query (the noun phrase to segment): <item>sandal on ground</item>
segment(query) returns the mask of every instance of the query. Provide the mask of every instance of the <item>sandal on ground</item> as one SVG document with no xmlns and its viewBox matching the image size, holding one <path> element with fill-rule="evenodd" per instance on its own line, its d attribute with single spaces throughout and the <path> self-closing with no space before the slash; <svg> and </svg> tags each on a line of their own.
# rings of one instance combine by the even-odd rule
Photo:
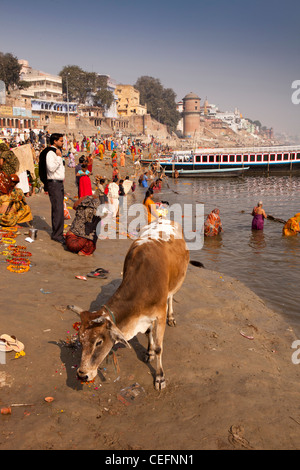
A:
<svg viewBox="0 0 300 470">
<path fill-rule="evenodd" d="M 105 273 L 97 272 L 93 271 L 95 272 L 88 273 L 87 276 L 88 277 L 96 278 L 107 279 L 107 277 Z"/>
<path fill-rule="evenodd" d="M 105 268 L 98 268 L 96 269 L 89 274 L 93 274 L 96 273 L 103 274 L 108 274 L 109 272 L 110 271 L 103 269 Z"/>
<path fill-rule="evenodd" d="M 20 341 L 14 336 L 12 334 L 12 336 L 5 334 L 4 334 L 0 336 L 0 340 L 5 342 L 8 346 L 12 348 L 11 350 L 13 350 L 16 352 L 20 352 L 24 350 L 24 344 Z"/>
<path fill-rule="evenodd" d="M 13 351 L 13 348 L 8 344 L 4 338 L 0 338 L 0 352 L 9 352 Z"/>
</svg>

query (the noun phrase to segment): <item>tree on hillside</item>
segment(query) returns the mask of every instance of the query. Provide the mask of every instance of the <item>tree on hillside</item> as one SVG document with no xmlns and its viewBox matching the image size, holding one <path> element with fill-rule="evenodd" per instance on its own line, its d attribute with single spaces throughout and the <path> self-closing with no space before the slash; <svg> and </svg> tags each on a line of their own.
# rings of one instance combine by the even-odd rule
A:
<svg viewBox="0 0 300 470">
<path fill-rule="evenodd" d="M 14 88 L 15 86 L 19 86 L 20 80 L 20 72 L 22 67 L 19 63 L 17 58 L 10 53 L 3 54 L 5 53 L 0 52 L 0 79 L 5 83 L 7 91 Z"/>
<path fill-rule="evenodd" d="M 68 95 L 70 101 L 76 101 L 84 105 L 88 99 L 94 106 L 103 106 L 110 107 L 113 101 L 113 95 L 107 88 L 107 77 L 99 75 L 93 72 L 87 72 L 75 65 L 70 65 L 64 67 L 59 74 L 62 78 L 63 92 Z"/>
<path fill-rule="evenodd" d="M 168 126 L 170 130 L 175 130 L 180 119 L 180 114 L 176 108 L 176 93 L 170 88 L 164 88 L 159 79 L 148 76 L 143 76 L 139 78 L 134 86 L 140 93 L 140 101 L 142 105 L 147 105 L 147 110 L 152 117 L 162 123 Z"/>
</svg>

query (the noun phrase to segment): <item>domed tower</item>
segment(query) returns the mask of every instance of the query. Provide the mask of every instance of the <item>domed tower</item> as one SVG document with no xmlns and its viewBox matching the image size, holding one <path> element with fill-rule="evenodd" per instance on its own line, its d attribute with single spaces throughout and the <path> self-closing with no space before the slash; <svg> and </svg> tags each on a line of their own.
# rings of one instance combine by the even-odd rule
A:
<svg viewBox="0 0 300 470">
<path fill-rule="evenodd" d="M 194 134 L 200 131 L 200 98 L 196 94 L 192 93 L 187 94 L 183 99 L 183 131 L 184 137 L 193 137 Z"/>
</svg>

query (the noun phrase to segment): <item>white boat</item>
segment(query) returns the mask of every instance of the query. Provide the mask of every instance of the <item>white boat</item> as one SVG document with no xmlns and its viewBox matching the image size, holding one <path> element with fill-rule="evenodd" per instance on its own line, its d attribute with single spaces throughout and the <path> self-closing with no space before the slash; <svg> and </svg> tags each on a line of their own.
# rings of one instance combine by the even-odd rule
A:
<svg viewBox="0 0 300 470">
<path fill-rule="evenodd" d="M 233 148 L 229 149 L 217 148 L 197 149 L 193 151 L 176 151 L 168 161 L 159 161 L 160 164 L 167 174 L 177 171 L 184 170 L 182 176 L 203 175 L 202 170 L 236 170 L 240 171 L 247 168 L 247 175 L 271 175 L 300 174 L 300 146 L 278 146 L 276 147 L 265 147 Z M 194 173 L 201 170 L 200 174 Z M 216 172 L 217 176 L 220 173 Z"/>
<path fill-rule="evenodd" d="M 205 169 L 180 169 L 176 170 L 178 174 L 178 177 L 232 177 L 243 176 L 245 172 L 249 170 L 249 167 L 242 167 L 238 168 L 229 168 L 221 169 L 217 168 Z M 164 173 L 168 176 L 175 176 L 175 170 L 165 170 Z"/>
</svg>

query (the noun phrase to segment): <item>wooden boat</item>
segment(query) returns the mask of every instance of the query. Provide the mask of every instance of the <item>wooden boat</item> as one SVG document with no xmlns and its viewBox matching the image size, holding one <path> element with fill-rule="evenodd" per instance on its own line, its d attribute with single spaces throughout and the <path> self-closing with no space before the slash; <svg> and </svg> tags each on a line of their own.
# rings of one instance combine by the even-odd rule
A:
<svg viewBox="0 0 300 470">
<path fill-rule="evenodd" d="M 186 176 L 189 171 L 202 170 L 214 170 L 212 169 L 222 170 L 229 169 L 234 170 L 247 167 L 247 175 L 273 175 L 300 174 L 300 147 L 294 146 L 279 146 L 277 147 L 262 147 L 240 148 L 223 149 L 221 148 L 197 149 L 193 151 L 176 151 L 168 161 L 159 161 L 161 167 L 167 172 L 183 170 Z"/>
</svg>

